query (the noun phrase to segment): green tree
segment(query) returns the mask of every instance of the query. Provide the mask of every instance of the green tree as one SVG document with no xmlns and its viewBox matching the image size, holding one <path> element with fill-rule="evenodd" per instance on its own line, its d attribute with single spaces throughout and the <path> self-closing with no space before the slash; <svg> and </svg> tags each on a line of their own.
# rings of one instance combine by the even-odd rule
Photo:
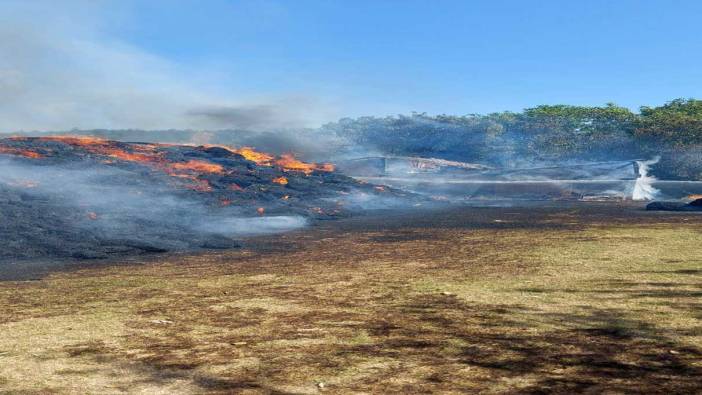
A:
<svg viewBox="0 0 702 395">
<path fill-rule="evenodd" d="M 611 157 L 614 153 L 618 156 L 627 155 L 634 149 L 630 138 L 636 118 L 635 114 L 623 107 L 609 103 L 603 107 L 593 107 L 562 105 L 544 105 L 524 110 L 517 127 L 530 137 L 529 148 L 533 155 L 554 159 L 587 157 L 601 159 Z"/>
<path fill-rule="evenodd" d="M 672 145 L 678 147 L 684 147 L 702 143 L 702 100 L 690 99 L 677 99 L 658 107 L 641 107 L 640 114 L 634 133 L 644 144 L 659 143 Z"/>
</svg>

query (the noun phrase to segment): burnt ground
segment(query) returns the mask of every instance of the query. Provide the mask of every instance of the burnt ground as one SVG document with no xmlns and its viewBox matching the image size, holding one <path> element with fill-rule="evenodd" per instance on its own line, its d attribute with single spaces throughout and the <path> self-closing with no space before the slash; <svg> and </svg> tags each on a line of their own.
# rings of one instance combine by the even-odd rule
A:
<svg viewBox="0 0 702 395">
<path fill-rule="evenodd" d="M 639 204 L 556 202 L 497 207 L 469 207 L 409 213 L 382 212 L 325 223 L 287 234 L 249 239 L 241 250 L 141 257 L 129 262 L 50 273 L 34 281 L 3 281 L 0 287 L 0 387 L 11 393 L 136 393 L 342 393 L 353 392 L 380 393 L 702 393 L 702 254 L 699 249 L 701 216 L 694 213 L 645 212 Z"/>
<path fill-rule="evenodd" d="M 387 187 L 380 187 L 357 181 L 334 170 L 333 165 L 300 162 L 290 154 L 277 157 L 245 148 L 129 143 L 85 137 L 48 137 L 0 139 L 0 272 L 32 271 L 32 267 L 57 265 L 62 266 L 76 260 L 117 259 L 138 255 L 180 251 L 237 248 L 243 236 L 297 228 L 306 222 L 342 218 L 371 206 L 377 207 L 426 202 L 424 198 Z"/>
</svg>

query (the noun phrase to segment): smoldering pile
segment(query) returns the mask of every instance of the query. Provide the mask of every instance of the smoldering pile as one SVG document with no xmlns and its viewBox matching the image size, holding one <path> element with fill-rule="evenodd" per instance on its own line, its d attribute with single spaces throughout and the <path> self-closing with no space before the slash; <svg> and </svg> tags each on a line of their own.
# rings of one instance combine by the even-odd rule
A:
<svg viewBox="0 0 702 395">
<path fill-rule="evenodd" d="M 651 211 L 670 211 L 693 212 L 702 212 L 702 199 L 698 196 L 693 200 L 687 201 L 655 201 L 650 203 L 646 206 L 646 210 Z"/>
<path fill-rule="evenodd" d="M 195 146 L 119 142 L 88 137 L 19 137 L 0 139 L 0 261 L 47 257 L 101 258 L 125 254 L 201 248 L 234 248 L 242 236 L 295 229 L 311 221 L 347 216 L 372 204 L 382 205 L 416 197 L 394 189 L 363 183 L 338 173 L 331 164 L 304 163 L 291 155 L 274 156 L 245 147 Z"/>
</svg>

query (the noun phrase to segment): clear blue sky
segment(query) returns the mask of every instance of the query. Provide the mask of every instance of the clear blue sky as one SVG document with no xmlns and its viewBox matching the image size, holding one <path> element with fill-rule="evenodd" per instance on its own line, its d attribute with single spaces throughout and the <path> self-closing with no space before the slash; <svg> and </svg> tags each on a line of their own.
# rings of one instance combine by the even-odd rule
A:
<svg viewBox="0 0 702 395">
<path fill-rule="evenodd" d="M 0 128 L 16 128 L 201 126 L 184 115 L 220 105 L 245 110 L 263 103 L 274 103 L 279 109 L 265 122 L 315 124 L 345 116 L 399 114 L 413 111 L 456 114 L 517 110 L 541 104 L 601 105 L 609 101 L 635 109 L 642 105 L 657 105 L 678 97 L 702 97 L 702 1 L 591 0 L 583 1 L 317 0 L 64 0 L 0 0 L 0 86 L 6 91 L 8 107 L 0 110 Z"/>
<path fill-rule="evenodd" d="M 702 1 L 409 1 L 405 0 L 341 1 L 237 1 L 229 0 L 185 1 L 133 1 L 126 22 L 115 32 L 131 43 L 176 62 L 209 65 L 221 71 L 224 88 L 244 92 L 299 92 L 347 102 L 352 113 L 387 113 L 415 111 L 458 113 L 516 110 L 541 103 L 600 104 L 611 101 L 633 108 L 646 104 L 658 104 L 677 97 L 702 97 Z"/>
</svg>

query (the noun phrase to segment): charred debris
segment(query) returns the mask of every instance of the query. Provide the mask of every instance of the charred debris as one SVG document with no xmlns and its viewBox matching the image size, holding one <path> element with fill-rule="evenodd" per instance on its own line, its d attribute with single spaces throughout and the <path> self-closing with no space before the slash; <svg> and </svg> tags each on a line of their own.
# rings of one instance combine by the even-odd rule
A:
<svg viewBox="0 0 702 395">
<path fill-rule="evenodd" d="M 204 146 L 121 142 L 91 137 L 61 136 L 57 137 L 19 137 L 0 139 L 0 245 L 0 262 L 44 257 L 103 258 L 128 254 L 211 248 L 236 248 L 243 236 L 287 230 L 317 221 L 348 216 L 372 205 L 382 206 L 400 200 L 414 201 L 422 198 L 392 188 L 375 186 L 340 174 L 331 164 L 306 163 L 289 154 L 275 156 L 246 147 Z"/>
</svg>

